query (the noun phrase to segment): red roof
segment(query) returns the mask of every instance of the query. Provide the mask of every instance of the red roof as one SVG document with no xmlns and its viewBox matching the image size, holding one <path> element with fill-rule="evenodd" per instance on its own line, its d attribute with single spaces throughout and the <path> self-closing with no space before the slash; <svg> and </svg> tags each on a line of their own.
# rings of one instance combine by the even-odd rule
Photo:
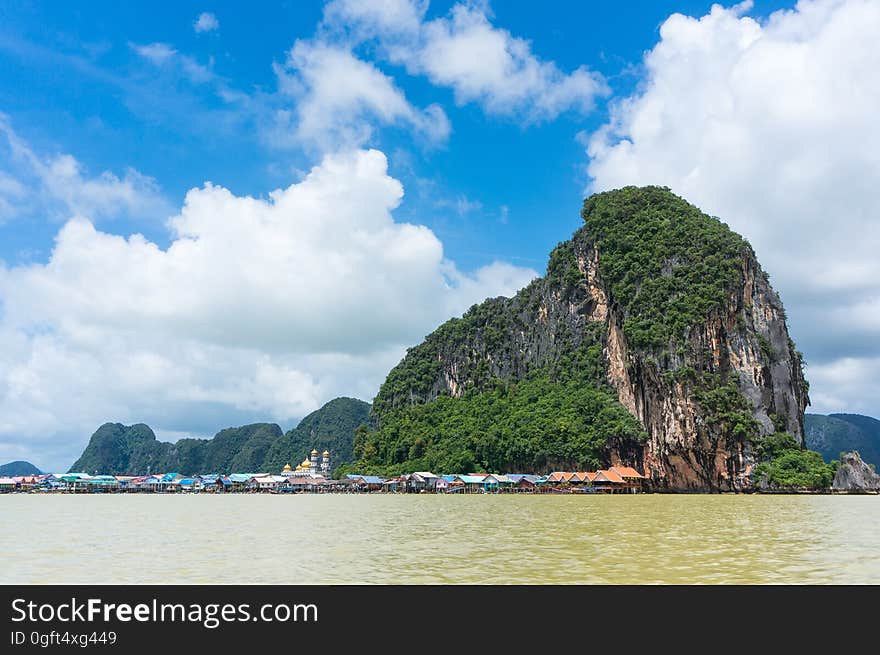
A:
<svg viewBox="0 0 880 655">
<path fill-rule="evenodd" d="M 614 466 L 609 469 L 616 473 L 623 478 L 643 478 L 644 476 L 637 471 L 633 467 Z"/>
<path fill-rule="evenodd" d="M 601 470 L 597 472 L 594 482 L 605 481 L 615 483 L 624 483 L 623 478 L 613 470 Z"/>
</svg>

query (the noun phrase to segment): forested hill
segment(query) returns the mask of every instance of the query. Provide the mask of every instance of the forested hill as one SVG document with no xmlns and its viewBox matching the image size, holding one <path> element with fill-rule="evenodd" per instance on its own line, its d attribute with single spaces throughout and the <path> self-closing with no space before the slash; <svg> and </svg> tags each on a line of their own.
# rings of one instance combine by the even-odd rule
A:
<svg viewBox="0 0 880 655">
<path fill-rule="evenodd" d="M 442 325 L 417 346 L 389 373 L 373 404 L 377 429 L 358 435 L 355 446 L 359 470 L 391 473 L 408 470 L 464 471 L 477 469 L 542 473 L 551 470 L 586 470 L 611 463 L 627 463 L 647 472 L 657 487 L 671 489 L 743 489 L 753 485 L 749 476 L 760 457 L 756 444 L 765 436 L 778 432 L 790 433 L 795 448 L 803 444 L 803 411 L 808 402 L 800 355 L 790 339 L 781 302 L 747 242 L 722 223 L 662 187 L 631 187 L 593 195 L 583 202 L 583 227 L 551 252 L 546 273 L 511 298 L 492 298 Z"/>
<path fill-rule="evenodd" d="M 35 466 L 29 462 L 25 461 L 14 461 L 1 465 L 0 466 L 0 477 L 24 476 L 31 475 L 40 475 L 41 471 Z"/>
<path fill-rule="evenodd" d="M 117 423 L 105 423 L 92 436 L 85 450 L 69 470 L 77 472 L 113 474 L 141 474 L 149 472 L 176 472 L 184 474 L 246 472 L 279 472 L 286 463 L 295 466 L 314 448 L 330 450 L 334 465 L 351 460 L 354 430 L 368 419 L 370 404 L 351 398 L 336 398 L 303 419 L 298 426 L 285 434 L 277 424 L 260 423 L 220 430 L 212 439 L 183 438 L 174 443 L 159 441 L 150 427 L 143 424 L 127 426 Z"/>
<path fill-rule="evenodd" d="M 272 445 L 265 458 L 262 471 L 279 471 L 287 462 L 294 466 L 301 461 L 304 455 L 314 449 L 330 451 L 333 466 L 353 461 L 353 437 L 358 426 L 369 423 L 370 404 L 357 399 L 342 397 L 330 401 L 320 409 L 304 417 L 296 427 L 285 434 Z"/>
<path fill-rule="evenodd" d="M 838 459 L 842 452 L 858 451 L 865 462 L 880 468 L 880 421 L 871 417 L 855 414 L 834 413 L 829 415 L 805 414 L 805 432 L 808 447 L 821 453 L 824 459 L 829 462 Z"/>
</svg>

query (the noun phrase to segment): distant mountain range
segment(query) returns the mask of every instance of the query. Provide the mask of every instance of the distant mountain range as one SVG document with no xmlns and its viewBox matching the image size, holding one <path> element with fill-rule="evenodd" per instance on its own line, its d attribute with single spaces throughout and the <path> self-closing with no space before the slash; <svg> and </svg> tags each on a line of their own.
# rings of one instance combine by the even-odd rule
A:
<svg viewBox="0 0 880 655">
<path fill-rule="evenodd" d="M 839 458 L 841 452 L 858 451 L 863 461 L 873 464 L 880 470 L 880 421 L 871 417 L 855 414 L 836 413 L 828 415 L 806 414 L 804 419 L 805 435 L 807 447 L 820 453 L 827 462 Z"/>
<path fill-rule="evenodd" d="M 152 429 L 145 424 L 125 425 L 117 423 L 105 423 L 93 434 L 85 450 L 69 470 L 78 472 L 113 474 L 136 474 L 171 471 L 189 475 L 201 473 L 260 472 L 279 472 L 287 462 L 295 467 L 313 448 L 330 450 L 333 467 L 353 460 L 352 444 L 356 427 L 369 422 L 370 404 L 351 398 L 337 398 L 307 416 L 294 428 L 285 433 L 277 424 L 260 423 L 220 430 L 212 439 L 185 438 L 173 443 L 158 441 Z"/>
<path fill-rule="evenodd" d="M 29 475 L 40 475 L 42 472 L 35 466 L 29 462 L 25 461 L 15 461 L 0 465 L 0 477 L 5 477 Z"/>
</svg>

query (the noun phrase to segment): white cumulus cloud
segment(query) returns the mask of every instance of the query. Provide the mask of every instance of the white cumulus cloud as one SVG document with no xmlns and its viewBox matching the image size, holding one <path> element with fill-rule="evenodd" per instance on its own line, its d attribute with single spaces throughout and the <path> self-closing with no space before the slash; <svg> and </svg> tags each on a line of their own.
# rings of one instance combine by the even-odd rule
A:
<svg viewBox="0 0 880 655">
<path fill-rule="evenodd" d="M 373 149 L 329 155 L 299 182 L 261 198 L 239 196 L 210 183 L 189 192 L 179 213 L 169 220 L 172 242 L 165 250 L 140 235 L 120 236 L 98 230 L 87 218 L 72 218 L 60 231 L 48 263 L 0 268 L 0 444 L 19 444 L 10 455 L 40 459 L 43 466 L 63 466 L 72 461 L 93 429 L 106 420 L 143 421 L 169 433 L 196 429 L 200 434 L 245 420 L 274 420 L 286 425 L 338 394 L 370 398 L 403 352 L 441 322 L 488 296 L 510 295 L 537 274 L 499 261 L 467 275 L 444 257 L 442 244 L 426 226 L 395 222 L 392 213 L 404 197 L 401 184 L 388 175 L 385 155 Z"/>
<path fill-rule="evenodd" d="M 193 27 L 196 33 L 210 32 L 219 29 L 219 22 L 216 16 L 210 12 L 202 12 L 193 24 Z"/>
<path fill-rule="evenodd" d="M 880 130 L 876 129 L 880 91 L 880 3 L 866 0 L 801 0 L 794 9 L 776 12 L 763 22 L 749 17 L 750 2 L 730 8 L 714 5 L 708 15 L 697 18 L 674 14 L 661 25 L 659 42 L 644 58 L 645 79 L 636 93 L 613 104 L 609 123 L 588 139 L 589 171 L 594 191 L 633 184 L 662 184 L 723 220 L 749 239 L 787 306 L 791 331 L 812 365 L 807 372 L 813 380 L 813 411 L 844 411 L 855 406 L 880 416 L 876 390 L 876 369 L 867 364 L 880 356 L 880 210 L 876 199 L 880 181 Z M 844 395 L 835 374 L 844 370 L 857 380 Z"/>
<path fill-rule="evenodd" d="M 422 109 L 412 106 L 392 79 L 371 63 L 359 59 L 347 48 L 318 41 L 298 41 L 293 45 L 283 66 L 276 66 L 280 93 L 295 100 L 294 108 L 276 112 L 277 128 L 273 135 L 277 139 L 315 145 L 324 150 L 363 145 L 369 141 L 376 123 L 383 125 L 405 124 L 432 143 L 443 142 L 451 132 L 449 122 L 441 107 L 434 104 Z"/>
<path fill-rule="evenodd" d="M 566 110 L 585 112 L 592 108 L 596 97 L 608 93 L 603 77 L 583 66 L 569 73 L 562 72 L 554 62 L 543 60 L 533 52 L 530 42 L 492 24 L 486 6 L 469 3 L 458 3 L 451 8 L 448 15 L 431 20 L 424 20 L 428 2 L 393 0 L 385 2 L 367 2 L 363 0 L 335 0 L 325 8 L 325 23 L 332 30 L 347 32 L 355 41 L 376 39 L 384 56 L 393 63 L 405 66 L 408 72 L 425 76 L 435 85 L 453 88 L 457 103 L 477 102 L 490 114 L 522 118 L 527 122 L 553 119 Z"/>
</svg>

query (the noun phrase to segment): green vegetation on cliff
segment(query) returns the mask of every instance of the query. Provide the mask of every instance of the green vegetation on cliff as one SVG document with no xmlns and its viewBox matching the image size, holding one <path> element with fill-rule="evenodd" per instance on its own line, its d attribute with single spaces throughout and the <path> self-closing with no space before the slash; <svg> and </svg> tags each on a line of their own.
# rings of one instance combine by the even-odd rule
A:
<svg viewBox="0 0 880 655">
<path fill-rule="evenodd" d="M 705 373 L 699 376 L 691 377 L 694 381 L 693 396 L 703 411 L 706 423 L 715 428 L 720 436 L 742 442 L 755 440 L 759 432 L 758 423 L 751 413 L 751 407 L 733 379 L 723 380 L 716 374 Z"/>
<path fill-rule="evenodd" d="M 501 345 L 511 326 L 511 320 L 504 308 L 503 299 L 491 299 L 473 306 L 460 318 L 450 319 L 425 338 L 423 343 L 408 350 L 405 360 L 389 372 L 373 403 L 374 414 L 381 415 L 394 408 L 395 398 L 407 398 L 406 405 L 414 404 L 430 394 L 432 388 L 442 371 L 442 363 L 437 352 L 447 344 L 462 344 L 478 332 L 486 348 L 493 349 Z M 469 372 L 468 386 L 481 390 L 492 378 L 487 361 L 483 360 L 476 362 Z"/>
<path fill-rule="evenodd" d="M 761 461 L 755 468 L 753 477 L 759 489 L 768 490 L 824 490 L 830 488 L 837 468 L 837 460 L 826 463 L 818 452 L 801 448 L 793 437 L 785 432 L 763 437 L 757 448 L 758 457 Z"/>
<path fill-rule="evenodd" d="M 554 382 L 542 371 L 516 383 L 506 384 L 499 379 L 493 390 L 481 392 L 472 390 L 460 398 L 441 396 L 432 402 L 411 406 L 388 415 L 378 431 L 359 431 L 355 439 L 355 454 L 360 461 L 340 471 L 391 474 L 421 470 L 450 472 L 487 471 L 542 471 L 561 468 L 591 470 L 601 467 L 607 439 L 641 441 L 646 436 L 640 425 L 619 403 L 612 391 L 574 381 Z"/>
<path fill-rule="evenodd" d="M 360 430 L 355 439 L 356 464 L 341 470 L 386 474 L 417 470 L 460 471 L 476 470 L 543 471 L 553 468 L 596 468 L 604 463 L 608 441 L 642 442 L 647 434 L 619 402 L 613 389 L 607 384 L 603 356 L 604 326 L 598 322 L 587 325 L 575 336 L 564 323 L 555 329 L 553 339 L 571 344 L 547 361 L 520 375 L 498 376 L 499 367 L 516 367 L 510 332 L 534 330 L 542 285 L 533 283 L 518 294 L 511 309 L 508 299 L 491 299 L 468 310 L 463 317 L 445 322 L 420 345 L 409 350 L 403 362 L 390 373 L 373 405 L 382 422 L 376 430 Z M 442 372 L 443 351 L 469 350 L 470 344 L 486 357 L 464 352 L 461 393 L 454 398 L 443 387 L 433 400 L 423 401 Z M 393 405 L 393 398 L 409 399 Z M 531 313 L 533 325 L 526 324 Z"/>
<path fill-rule="evenodd" d="M 69 470 L 73 472 L 124 474 L 134 472 L 147 471 L 149 466 L 156 462 L 164 463 L 167 457 L 166 448 L 171 445 L 158 442 L 152 430 L 146 424 L 138 424 L 127 426 L 121 424 L 105 423 L 92 435 L 86 448 Z M 144 467 L 136 471 L 135 467 Z"/>
<path fill-rule="evenodd" d="M 602 278 L 611 290 L 612 299 L 621 309 L 625 318 L 624 331 L 631 348 L 664 348 L 683 341 L 692 327 L 705 321 L 711 312 L 721 306 L 733 288 L 741 284 L 741 261 L 751 247 L 724 223 L 709 217 L 688 202 L 661 187 L 627 187 L 619 190 L 596 194 L 585 200 L 582 215 L 585 222 L 583 232 L 587 240 L 600 251 L 599 268 Z M 565 279 L 574 278 L 574 273 L 570 265 L 565 272 Z"/>
</svg>

